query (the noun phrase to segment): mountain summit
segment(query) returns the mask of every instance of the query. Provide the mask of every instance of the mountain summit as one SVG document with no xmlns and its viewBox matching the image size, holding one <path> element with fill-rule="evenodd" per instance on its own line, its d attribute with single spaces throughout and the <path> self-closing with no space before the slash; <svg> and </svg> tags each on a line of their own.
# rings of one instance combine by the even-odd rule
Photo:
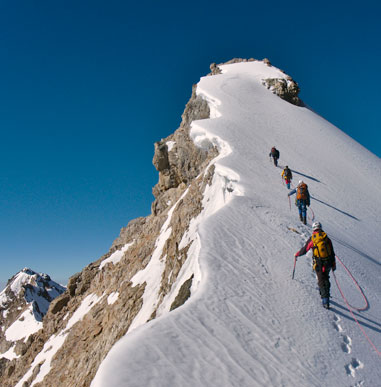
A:
<svg viewBox="0 0 381 387">
<path fill-rule="evenodd" d="M 69 279 L 66 292 L 53 301 L 33 342 L 28 343 L 21 358 L 1 361 L 0 372 L 6 386 L 168 386 L 317 386 L 378 385 L 380 378 L 381 318 L 379 236 L 381 169 L 380 160 L 341 131 L 307 108 L 298 97 L 299 87 L 290 77 L 266 61 L 236 59 L 222 65 L 211 64 L 211 73 L 194 86 L 179 127 L 171 136 L 156 143 L 153 162 L 159 173 L 159 180 L 153 191 L 155 198 L 150 216 L 133 220 L 122 230 L 108 253 Z M 295 254 L 311 234 L 311 222 L 319 220 L 330 237 L 341 263 L 335 273 L 338 286 L 331 280 L 331 311 L 322 308 L 310 257 L 299 258 L 293 279 L 291 278 Z M 304 180 L 308 185 L 311 198 L 307 225 L 300 223 L 296 209 L 288 200 L 288 191 L 281 181 L 281 168 L 276 168 L 267 157 L 273 145 L 280 150 L 280 166 L 289 165 L 295 181 Z M 365 296 L 366 307 L 354 283 L 356 278 Z"/>
</svg>

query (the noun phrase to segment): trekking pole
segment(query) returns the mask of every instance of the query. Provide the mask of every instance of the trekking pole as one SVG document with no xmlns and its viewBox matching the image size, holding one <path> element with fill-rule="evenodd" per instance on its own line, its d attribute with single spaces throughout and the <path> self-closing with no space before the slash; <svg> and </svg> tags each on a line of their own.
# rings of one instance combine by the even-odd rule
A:
<svg viewBox="0 0 381 387">
<path fill-rule="evenodd" d="M 295 270 L 297 259 L 296 255 L 295 257 L 294 255 L 294 265 L 292 275 L 292 279 L 294 279 Z"/>
<path fill-rule="evenodd" d="M 289 204 L 290 212 L 291 210 L 291 203 L 290 196 L 288 196 Z"/>
</svg>

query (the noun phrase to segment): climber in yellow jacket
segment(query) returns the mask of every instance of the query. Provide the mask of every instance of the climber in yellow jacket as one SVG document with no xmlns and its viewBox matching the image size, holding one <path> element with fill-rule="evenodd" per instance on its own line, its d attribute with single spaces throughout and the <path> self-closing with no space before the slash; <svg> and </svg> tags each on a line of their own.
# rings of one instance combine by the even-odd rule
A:
<svg viewBox="0 0 381 387">
<path fill-rule="evenodd" d="M 282 172 L 282 178 L 284 178 L 287 188 L 290 189 L 290 186 L 292 178 L 292 172 L 286 165 Z"/>
</svg>

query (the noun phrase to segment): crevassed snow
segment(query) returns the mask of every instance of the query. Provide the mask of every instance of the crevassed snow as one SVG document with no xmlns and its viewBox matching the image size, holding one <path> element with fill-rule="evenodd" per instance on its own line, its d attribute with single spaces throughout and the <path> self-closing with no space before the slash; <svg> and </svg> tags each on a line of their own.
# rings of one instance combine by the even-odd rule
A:
<svg viewBox="0 0 381 387">
<path fill-rule="evenodd" d="M 109 257 L 101 262 L 99 269 L 100 270 L 108 263 L 112 263 L 115 265 L 120 262 L 120 261 L 123 257 L 125 252 L 127 251 L 129 247 L 133 245 L 134 242 L 130 242 L 132 243 L 128 243 L 121 248 L 121 249 L 116 251 Z"/>
<path fill-rule="evenodd" d="M 215 176 L 204 210 L 213 212 L 197 226 L 199 239 L 191 255 L 198 256 L 202 285 L 186 304 L 174 311 L 139 327 L 127 335 L 114 346 L 99 369 L 92 386 L 195 386 L 248 386 L 379 386 L 381 378 L 380 357 L 369 343 L 352 317 L 335 284 L 331 278 L 332 311 L 322 309 L 310 257 L 300 257 L 296 264 L 295 279 L 291 279 L 293 256 L 309 236 L 313 212 L 309 210 L 309 227 L 300 224 L 295 206 L 290 211 L 286 189 L 281 180 L 281 168 L 274 168 L 267 155 L 274 144 L 280 151 L 280 165 L 287 165 L 292 169 L 295 181 L 302 179 L 308 184 L 311 196 L 311 208 L 333 241 L 336 252 L 360 284 L 369 302 L 369 309 L 355 314 L 362 328 L 377 349 L 381 350 L 381 256 L 381 240 L 379 236 L 381 213 L 381 161 L 341 131 L 308 109 L 291 105 L 273 94 L 262 85 L 262 79 L 285 77 L 282 72 L 261 62 L 222 65 L 223 75 L 202 78 L 197 87 L 197 93 L 205 96 L 217 111 L 213 118 L 192 123 L 192 136 L 197 145 L 207 147 L 217 140 L 226 151 L 216 162 L 216 167 L 233 185 L 221 184 L 221 177 Z M 361 305 L 361 298 L 352 280 L 339 263 L 335 274 L 350 304 Z M 224 185 L 229 193 L 240 192 L 222 208 L 218 194 Z M 183 242 L 186 245 L 196 231 L 191 227 Z M 185 265 L 183 278 L 187 279 L 191 269 Z"/>
</svg>

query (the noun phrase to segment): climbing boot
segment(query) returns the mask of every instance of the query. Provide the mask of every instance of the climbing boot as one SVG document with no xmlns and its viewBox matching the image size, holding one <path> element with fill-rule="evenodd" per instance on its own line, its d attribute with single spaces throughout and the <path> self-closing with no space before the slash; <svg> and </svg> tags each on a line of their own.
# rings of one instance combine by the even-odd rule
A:
<svg viewBox="0 0 381 387">
<path fill-rule="evenodd" d="M 322 304 L 324 308 L 328 309 L 330 308 L 329 303 L 329 298 L 322 298 Z"/>
</svg>

